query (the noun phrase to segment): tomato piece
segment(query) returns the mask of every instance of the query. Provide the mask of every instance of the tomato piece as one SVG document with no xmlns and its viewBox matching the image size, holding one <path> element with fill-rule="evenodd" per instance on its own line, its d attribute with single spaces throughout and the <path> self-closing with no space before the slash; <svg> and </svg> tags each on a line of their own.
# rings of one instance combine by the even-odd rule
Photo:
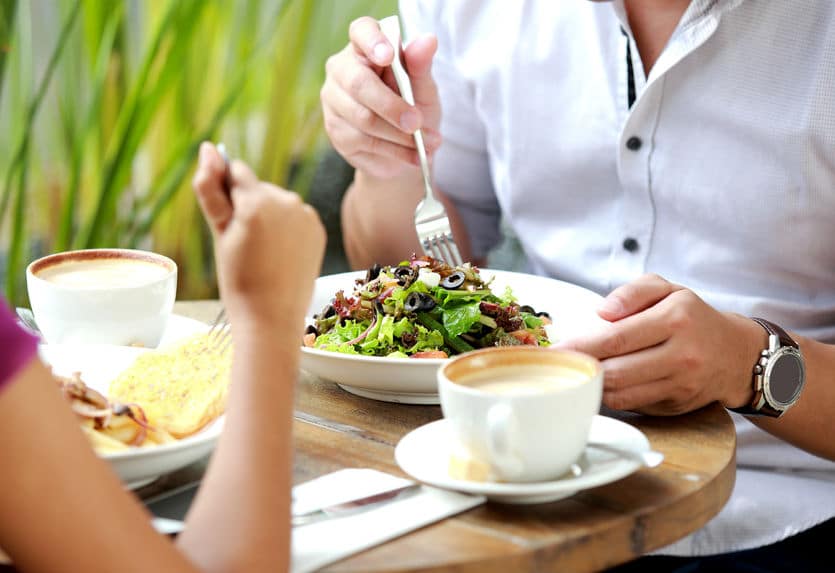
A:
<svg viewBox="0 0 835 573">
<path fill-rule="evenodd" d="M 448 358 L 448 355 L 444 351 L 436 350 L 431 351 L 424 351 L 415 353 L 411 355 L 411 358 Z"/>
</svg>

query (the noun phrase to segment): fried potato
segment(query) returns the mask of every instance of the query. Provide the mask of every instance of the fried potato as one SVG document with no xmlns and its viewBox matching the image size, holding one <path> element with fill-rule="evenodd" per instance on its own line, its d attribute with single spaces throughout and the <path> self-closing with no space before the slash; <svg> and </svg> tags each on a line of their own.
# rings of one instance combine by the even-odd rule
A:
<svg viewBox="0 0 835 573">
<path fill-rule="evenodd" d="M 141 355 L 132 365 L 111 382 L 108 394 L 110 399 L 118 402 L 141 404 L 152 428 L 176 438 L 181 438 L 197 432 L 225 411 L 231 364 L 231 348 L 222 352 L 208 350 L 205 333 L 190 338 L 170 348 Z"/>
<path fill-rule="evenodd" d="M 93 427 L 82 424 L 81 429 L 87 437 L 95 451 L 100 454 L 110 453 L 127 450 L 129 446 L 123 442 L 107 435 L 102 432 L 95 429 Z"/>
</svg>

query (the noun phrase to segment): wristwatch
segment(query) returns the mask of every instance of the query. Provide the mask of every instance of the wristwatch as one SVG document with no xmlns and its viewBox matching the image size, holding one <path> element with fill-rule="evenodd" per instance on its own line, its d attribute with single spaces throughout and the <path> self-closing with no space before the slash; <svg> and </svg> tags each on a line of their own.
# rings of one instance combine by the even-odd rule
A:
<svg viewBox="0 0 835 573">
<path fill-rule="evenodd" d="M 768 347 L 762 351 L 753 371 L 754 398 L 750 404 L 739 408 L 730 408 L 730 410 L 749 416 L 762 416 L 779 417 L 797 402 L 805 382 L 805 366 L 803 357 L 798 345 L 781 327 L 762 318 L 752 317 L 752 319 L 763 327 L 768 334 Z"/>
</svg>

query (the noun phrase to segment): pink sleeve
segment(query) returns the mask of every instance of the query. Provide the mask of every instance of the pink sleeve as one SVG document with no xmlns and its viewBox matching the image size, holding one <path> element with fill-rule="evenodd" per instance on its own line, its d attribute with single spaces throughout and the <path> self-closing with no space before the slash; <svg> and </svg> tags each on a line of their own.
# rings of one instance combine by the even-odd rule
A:
<svg viewBox="0 0 835 573">
<path fill-rule="evenodd" d="M 0 392 L 12 379 L 36 354 L 37 350 L 37 338 L 25 331 L 18 323 L 13 313 L 4 302 L 0 300 Z"/>
</svg>

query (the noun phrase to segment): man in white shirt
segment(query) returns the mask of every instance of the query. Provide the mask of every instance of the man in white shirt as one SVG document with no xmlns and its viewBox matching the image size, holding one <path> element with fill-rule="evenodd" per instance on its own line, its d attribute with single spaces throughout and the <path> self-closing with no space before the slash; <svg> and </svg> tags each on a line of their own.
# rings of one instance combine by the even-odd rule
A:
<svg viewBox="0 0 835 573">
<path fill-rule="evenodd" d="M 737 487 L 724 511 L 702 530 L 663 551 L 681 555 L 708 555 L 762 547 L 807 530 L 832 532 L 835 509 L 835 405 L 835 251 L 828 240 L 835 225 L 835 3 L 810 0 L 616 0 L 610 3 L 542 0 L 519 1 L 425 0 L 401 2 L 401 15 L 410 38 L 404 57 L 415 87 L 414 109 L 397 96 L 389 68 L 392 52 L 373 19 L 359 19 L 351 25 L 349 46 L 329 60 L 322 98 L 326 128 L 335 147 L 357 170 L 342 207 L 345 248 L 354 267 L 398 261 L 420 248 L 412 229 L 414 208 L 423 193 L 411 131 L 421 128 L 433 159 L 435 186 L 445 194 L 455 234 L 468 258 L 480 263 L 499 240 L 502 219 L 518 236 L 532 271 L 579 284 L 608 296 L 599 313 L 613 324 L 605 334 L 569 344 L 599 357 L 606 367 L 605 405 L 660 415 L 681 414 L 717 400 L 730 409 L 756 404 L 753 371 L 768 338 L 764 326 L 746 317 L 759 315 L 791 331 L 803 355 L 807 379 L 799 399 L 783 417 L 735 415 L 739 438 Z"/>
</svg>

